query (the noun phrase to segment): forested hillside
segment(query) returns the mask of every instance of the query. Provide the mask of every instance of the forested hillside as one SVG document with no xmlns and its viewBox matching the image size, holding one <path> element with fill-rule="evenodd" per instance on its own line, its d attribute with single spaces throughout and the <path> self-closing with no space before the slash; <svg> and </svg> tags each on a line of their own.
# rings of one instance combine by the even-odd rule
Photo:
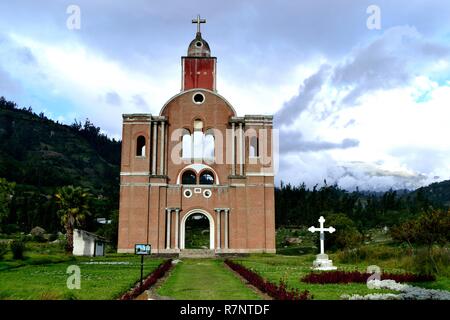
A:
<svg viewBox="0 0 450 320">
<path fill-rule="evenodd" d="M 69 185 L 80 186 L 89 189 L 93 196 L 92 215 L 86 222 L 86 228 L 95 228 L 94 220 L 98 217 L 110 218 L 112 213 L 118 208 L 118 200 L 120 153 L 120 142 L 113 140 L 100 133 L 100 128 L 96 127 L 88 120 L 83 124 L 76 122 L 70 126 L 64 125 L 47 118 L 44 114 L 34 114 L 31 108 L 20 108 L 12 102 L 7 101 L 2 97 L 0 101 L 0 177 L 15 183 L 14 194 L 9 205 L 9 214 L 1 221 L 4 231 L 13 231 L 17 229 L 27 232 L 34 226 L 44 227 L 48 231 L 56 231 L 61 229 L 60 220 L 57 216 L 54 195 L 58 187 Z"/>
<path fill-rule="evenodd" d="M 315 224 L 319 215 L 344 214 L 356 223 L 358 229 L 364 229 L 396 225 L 401 222 L 409 219 L 431 208 L 448 208 L 450 203 L 450 181 L 443 181 L 414 191 L 398 190 L 390 190 L 383 193 L 374 193 L 363 191 L 348 192 L 335 185 L 326 185 L 320 188 L 315 187 L 311 189 L 306 188 L 305 185 L 295 186 L 288 184 L 283 184 L 275 190 L 276 216 L 278 226 L 287 226 L 310 225 Z"/>
<path fill-rule="evenodd" d="M 421 193 L 422 196 L 430 200 L 431 202 L 441 204 L 445 206 L 450 207 L 450 180 L 440 182 L 431 184 L 429 186 L 420 188 L 413 192 L 416 194 Z"/>
</svg>

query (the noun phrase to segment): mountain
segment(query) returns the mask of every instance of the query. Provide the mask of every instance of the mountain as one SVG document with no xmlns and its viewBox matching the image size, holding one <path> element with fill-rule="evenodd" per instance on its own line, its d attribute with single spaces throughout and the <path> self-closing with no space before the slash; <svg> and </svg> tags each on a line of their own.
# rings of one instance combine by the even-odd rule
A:
<svg viewBox="0 0 450 320">
<path fill-rule="evenodd" d="M 447 207 L 450 207 L 450 180 L 446 180 L 441 182 L 433 183 L 428 186 L 419 188 L 412 193 L 415 194 L 422 194 L 423 197 L 426 198 L 435 204 Z"/>
<path fill-rule="evenodd" d="M 78 124 L 70 126 L 60 124 L 46 118 L 43 114 L 39 115 L 34 114 L 30 109 L 18 109 L 0 97 L 0 176 L 19 184 L 30 185 L 44 188 L 61 186 L 70 184 L 83 186 L 95 190 L 110 190 L 113 185 L 118 186 L 119 178 L 119 158 L 110 157 L 106 159 L 99 151 L 98 145 L 87 139 L 82 127 Z M 106 139 L 104 144 L 109 144 L 114 153 L 120 154 L 120 143 Z M 89 121 L 84 129 L 89 130 L 91 125 Z"/>
<path fill-rule="evenodd" d="M 19 226 L 22 231 L 29 231 L 31 227 L 38 225 L 42 227 L 55 230 L 59 228 L 54 202 L 50 200 L 58 187 L 69 185 L 87 187 L 97 200 L 94 216 L 107 217 L 118 208 L 119 174 L 120 160 L 120 142 L 109 138 L 105 135 L 100 133 L 100 128 L 96 127 L 88 120 L 83 124 L 76 122 L 70 126 L 64 125 L 47 118 L 44 114 L 34 114 L 31 108 L 19 108 L 15 103 L 7 101 L 1 96 L 0 101 L 0 177 L 16 183 L 15 194 L 12 205 L 12 211 L 8 222 Z"/>
</svg>

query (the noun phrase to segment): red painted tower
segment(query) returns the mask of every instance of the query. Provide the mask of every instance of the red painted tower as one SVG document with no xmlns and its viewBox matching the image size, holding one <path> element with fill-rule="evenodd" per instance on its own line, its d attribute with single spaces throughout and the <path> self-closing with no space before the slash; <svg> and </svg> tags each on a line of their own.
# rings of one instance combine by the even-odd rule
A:
<svg viewBox="0 0 450 320">
<path fill-rule="evenodd" d="M 197 23 L 197 29 L 196 38 L 192 40 L 188 48 L 188 52 L 187 56 L 182 57 L 182 86 L 181 91 L 197 88 L 202 88 L 214 91 L 216 91 L 216 65 L 217 57 L 211 57 L 211 54 L 209 44 L 202 38 L 200 30 L 200 24 L 207 21 L 199 17 L 191 22 Z"/>
</svg>

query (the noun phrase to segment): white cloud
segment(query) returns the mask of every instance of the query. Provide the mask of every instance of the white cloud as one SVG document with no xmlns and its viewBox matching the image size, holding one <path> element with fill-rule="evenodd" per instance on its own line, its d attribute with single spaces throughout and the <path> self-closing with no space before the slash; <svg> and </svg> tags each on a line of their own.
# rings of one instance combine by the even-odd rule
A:
<svg viewBox="0 0 450 320">
<path fill-rule="evenodd" d="M 173 93 L 173 88 L 180 82 L 163 75 L 158 79 L 140 70 L 131 70 L 118 62 L 110 60 L 97 52 L 90 50 L 79 43 L 50 43 L 39 42 L 23 36 L 13 34 L 9 36 L 16 46 L 27 48 L 36 59 L 39 69 L 23 71 L 15 67 L 25 82 L 28 76 L 34 79 L 38 76 L 37 72 L 42 72 L 41 81 L 30 81 L 30 85 L 41 91 L 46 95 L 50 93 L 54 96 L 70 100 L 77 109 L 76 113 L 83 117 L 89 117 L 98 125 L 115 135 L 121 132 L 121 113 L 140 112 L 159 113 L 160 108 Z M 148 110 L 143 110 L 143 105 L 136 104 L 136 95 L 149 102 Z M 61 114 L 65 112 L 65 106 L 61 106 Z"/>
<path fill-rule="evenodd" d="M 412 27 L 397 27 L 387 31 L 378 39 L 352 52 L 344 61 L 333 65 L 324 78 L 323 67 L 305 81 L 298 95 L 286 103 L 277 115 L 282 132 L 292 148 L 286 149 L 281 146 L 281 150 L 290 151 L 289 155 L 281 155 L 285 159 L 291 159 L 297 149 L 296 161 L 285 161 L 286 169 L 281 171 L 278 179 L 299 182 L 313 181 L 312 185 L 325 179 L 337 183 L 346 188 L 385 189 L 390 187 L 403 188 L 414 188 L 434 181 L 436 176 L 446 179 L 450 178 L 450 162 L 444 160 L 450 158 L 450 127 L 447 123 L 450 116 L 448 105 L 450 90 L 448 83 L 440 84 L 432 78 L 447 73 L 448 65 L 440 60 L 449 56 L 448 47 L 437 45 L 426 40 Z M 424 59 L 424 51 L 439 60 Z M 302 148 L 298 146 L 308 146 L 313 140 L 315 148 Z M 290 173 L 298 169 L 304 173 L 298 176 Z M 344 141 L 355 141 L 345 145 Z"/>
<path fill-rule="evenodd" d="M 0 4 L 0 27 L 9 37 L 0 38 L 0 78 L 4 80 L 0 87 L 21 105 L 32 105 L 35 111 L 46 109 L 55 118 L 65 122 L 88 117 L 110 135 L 120 138 L 122 113 L 145 112 L 156 114 L 168 99 L 179 92 L 181 73 L 179 59 L 193 35 L 189 19 L 181 8 L 203 7 L 208 20 L 204 36 L 210 43 L 214 55 L 218 56 L 218 91 L 232 103 L 239 114 L 272 114 L 278 112 L 278 120 L 282 119 L 282 164 L 277 178 L 296 183 L 304 181 L 311 186 L 324 180 L 335 181 L 347 188 L 359 187 L 378 189 L 393 187 L 411 187 L 427 183 L 437 176 L 444 180 L 450 177 L 448 130 L 450 91 L 450 72 L 447 17 L 450 7 L 437 0 L 421 4 L 380 0 L 384 31 L 370 32 L 365 26 L 367 1 L 356 4 L 329 3 L 324 1 L 275 4 L 269 1 L 262 7 L 259 2 L 217 4 L 204 1 L 189 3 L 179 1 L 171 6 L 138 1 L 132 4 L 103 4 L 97 1 L 81 1 L 83 16 L 82 30 L 76 34 L 65 29 L 65 8 L 51 2 L 36 5 L 34 1 Z"/>
</svg>

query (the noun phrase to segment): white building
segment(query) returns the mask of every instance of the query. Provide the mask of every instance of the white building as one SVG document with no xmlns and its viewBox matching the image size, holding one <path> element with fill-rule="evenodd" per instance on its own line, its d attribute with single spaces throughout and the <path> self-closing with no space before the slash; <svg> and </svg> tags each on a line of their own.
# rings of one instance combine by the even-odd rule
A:
<svg viewBox="0 0 450 320">
<path fill-rule="evenodd" d="M 73 236 L 73 255 L 78 256 L 89 256 L 93 257 L 98 256 L 104 256 L 105 252 L 105 245 L 107 241 L 103 238 L 94 234 L 83 230 L 75 229 Z"/>
</svg>

